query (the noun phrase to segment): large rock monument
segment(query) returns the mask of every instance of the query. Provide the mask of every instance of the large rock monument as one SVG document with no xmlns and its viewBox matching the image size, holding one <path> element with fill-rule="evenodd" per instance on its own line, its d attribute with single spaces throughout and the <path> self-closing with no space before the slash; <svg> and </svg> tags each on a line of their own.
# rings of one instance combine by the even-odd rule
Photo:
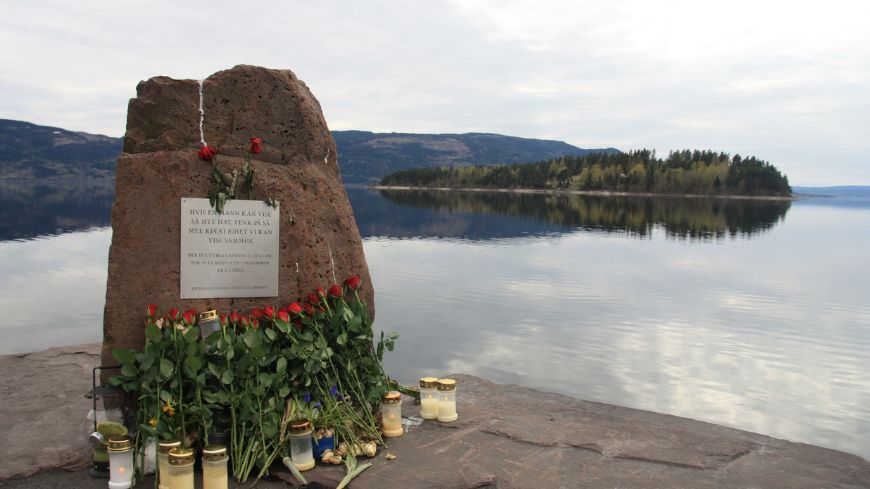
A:
<svg viewBox="0 0 870 489">
<path fill-rule="evenodd" d="M 109 257 L 102 364 L 113 364 L 112 347 L 141 348 L 144 340 L 143 323 L 148 303 L 155 303 L 164 314 L 169 308 L 204 310 L 215 309 L 223 313 L 265 305 L 285 306 L 312 291 L 357 274 L 363 278 L 362 297 L 373 307 L 373 294 L 360 236 L 339 172 L 336 146 L 317 100 L 306 85 L 290 71 L 241 65 L 214 74 L 202 81 L 154 77 L 137 85 L 137 97 L 130 100 L 123 152 L 117 161 L 116 196 L 112 214 L 113 237 Z M 262 152 L 252 155 L 254 186 L 251 199 L 274 198 L 279 204 L 277 255 L 272 262 L 277 271 L 277 296 L 182 299 L 181 283 L 182 198 L 206 198 L 212 185 L 212 163 L 197 157 L 204 141 L 219 152 L 217 159 L 224 172 L 241 169 L 252 137 L 263 138 Z"/>
</svg>

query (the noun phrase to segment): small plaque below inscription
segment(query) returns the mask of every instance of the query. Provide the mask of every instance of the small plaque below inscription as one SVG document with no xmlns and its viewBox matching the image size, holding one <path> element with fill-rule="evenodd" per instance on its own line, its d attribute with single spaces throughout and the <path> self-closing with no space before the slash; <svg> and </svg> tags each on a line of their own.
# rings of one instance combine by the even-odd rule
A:
<svg viewBox="0 0 870 489">
<path fill-rule="evenodd" d="M 239 200 L 227 200 L 223 213 L 218 214 L 210 205 L 208 199 L 196 198 L 181 198 L 181 252 L 180 281 L 181 299 L 206 298 L 267 297 L 278 297 L 278 279 L 279 207 L 274 208 L 261 201 Z"/>
</svg>

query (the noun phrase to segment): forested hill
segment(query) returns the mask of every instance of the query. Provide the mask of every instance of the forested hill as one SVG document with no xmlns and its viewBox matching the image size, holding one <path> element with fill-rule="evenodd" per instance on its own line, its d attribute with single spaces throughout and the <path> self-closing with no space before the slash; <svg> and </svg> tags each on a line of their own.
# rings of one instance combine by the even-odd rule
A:
<svg viewBox="0 0 870 489">
<path fill-rule="evenodd" d="M 595 153 L 584 156 L 567 156 L 529 164 L 518 164 L 489 167 L 448 167 L 412 169 L 394 173 L 382 179 L 382 185 L 465 188 L 511 188 L 585 190 L 693 194 L 767 195 L 784 196 L 792 195 L 788 179 L 769 163 L 755 158 L 710 151 L 686 150 L 672 152 L 664 159 L 656 158 L 654 151 L 644 149 L 625 153 Z"/>
<path fill-rule="evenodd" d="M 345 183 L 376 182 L 390 173 L 411 168 L 457 165 L 489 165 L 539 161 L 566 155 L 581 156 L 596 152 L 617 153 L 617 149 L 583 149 L 561 141 L 533 139 L 483 133 L 449 134 L 374 133 L 365 131 L 331 131 L 337 145 L 342 175 Z"/>
<path fill-rule="evenodd" d="M 33 124 L 28 122 L 0 119 L 0 179 L 22 179 L 65 178 L 114 179 L 115 161 L 122 150 L 122 138 L 114 138 L 81 132 L 75 132 L 60 128 Z"/>
</svg>

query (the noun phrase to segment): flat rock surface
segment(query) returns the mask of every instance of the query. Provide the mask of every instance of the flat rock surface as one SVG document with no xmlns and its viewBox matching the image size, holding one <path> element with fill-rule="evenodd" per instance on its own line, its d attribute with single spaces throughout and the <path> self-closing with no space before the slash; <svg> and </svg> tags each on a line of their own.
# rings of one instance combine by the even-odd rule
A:
<svg viewBox="0 0 870 489">
<path fill-rule="evenodd" d="M 100 343 L 47 349 L 39 352 L 0 356 L 0 417 L 4 426 L 0 433 L 0 480 L 12 477 L 24 477 L 42 471 L 53 469 L 77 470 L 87 466 L 91 457 L 91 451 L 85 435 L 86 417 L 93 403 L 83 396 L 92 389 L 92 369 L 100 364 Z"/>
<path fill-rule="evenodd" d="M 457 375 L 459 420 L 446 424 L 430 421 L 410 425 L 404 436 L 394 439 L 372 459 L 361 458 L 359 463 L 372 462 L 372 466 L 351 483 L 351 488 L 639 488 L 851 488 L 870 488 L 870 463 L 860 457 L 820 447 L 795 443 L 683 418 L 585 401 L 511 385 L 499 385 L 474 376 Z M 77 446 L 87 405 L 81 406 L 80 391 L 89 386 L 90 369 L 72 361 L 78 357 L 96 359 L 98 345 L 51 350 L 35 354 L 0 358 L 4 382 L 4 411 L 16 436 L 2 435 L 4 474 L 10 461 L 32 458 L 34 446 L 58 446 L 43 455 L 65 469 L 76 467 L 68 462 L 76 451 L 80 460 L 88 457 L 87 445 Z M 46 471 L 33 476 L 0 482 L 0 487 L 33 488 L 105 488 L 106 480 L 89 478 L 83 469 L 74 472 Z M 52 405 L 16 392 L 26 375 L 43 378 L 34 392 L 67 391 L 66 397 L 52 396 Z M 309 480 L 334 488 L 343 475 L 342 467 L 320 467 L 305 473 Z M 419 407 L 406 397 L 402 413 L 412 421 L 419 415 Z M 286 481 L 260 481 L 256 487 L 268 488 L 287 487 Z M 66 423 L 73 427 L 67 441 L 55 436 Z M 18 427 L 39 412 L 42 420 Z M 52 440 L 34 441 L 33 437 L 41 432 Z M 14 411 L 8 405 L 27 402 Z M 386 460 L 387 452 L 396 455 L 394 460 Z M 41 363 L 58 368 L 36 368 Z M 44 463 L 38 470 L 45 470 L 53 465 Z M 57 372 L 69 370 L 66 379 Z M 32 370 L 18 372 L 23 365 Z M 18 468 L 17 477 L 27 473 Z M 144 487 L 153 487 L 147 479 Z"/>
</svg>

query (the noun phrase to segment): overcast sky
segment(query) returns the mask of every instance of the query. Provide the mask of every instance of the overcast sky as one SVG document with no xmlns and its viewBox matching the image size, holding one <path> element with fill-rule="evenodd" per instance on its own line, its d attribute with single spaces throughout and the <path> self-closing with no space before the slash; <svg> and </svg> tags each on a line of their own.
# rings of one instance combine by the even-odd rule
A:
<svg viewBox="0 0 870 489">
<path fill-rule="evenodd" d="M 139 81 L 157 75 L 198 79 L 240 63 L 290 69 L 309 86 L 321 103 L 331 129 L 356 129 L 389 132 L 490 132 L 525 137 L 557 139 L 582 147 L 653 148 L 663 155 L 670 149 L 708 149 L 756 156 L 772 163 L 788 175 L 792 185 L 870 184 L 870 1 L 683 0 L 531 1 L 468 0 L 305 2 L 176 1 L 0 0 L 0 117 L 120 137 L 125 131 L 127 103 Z"/>
</svg>

